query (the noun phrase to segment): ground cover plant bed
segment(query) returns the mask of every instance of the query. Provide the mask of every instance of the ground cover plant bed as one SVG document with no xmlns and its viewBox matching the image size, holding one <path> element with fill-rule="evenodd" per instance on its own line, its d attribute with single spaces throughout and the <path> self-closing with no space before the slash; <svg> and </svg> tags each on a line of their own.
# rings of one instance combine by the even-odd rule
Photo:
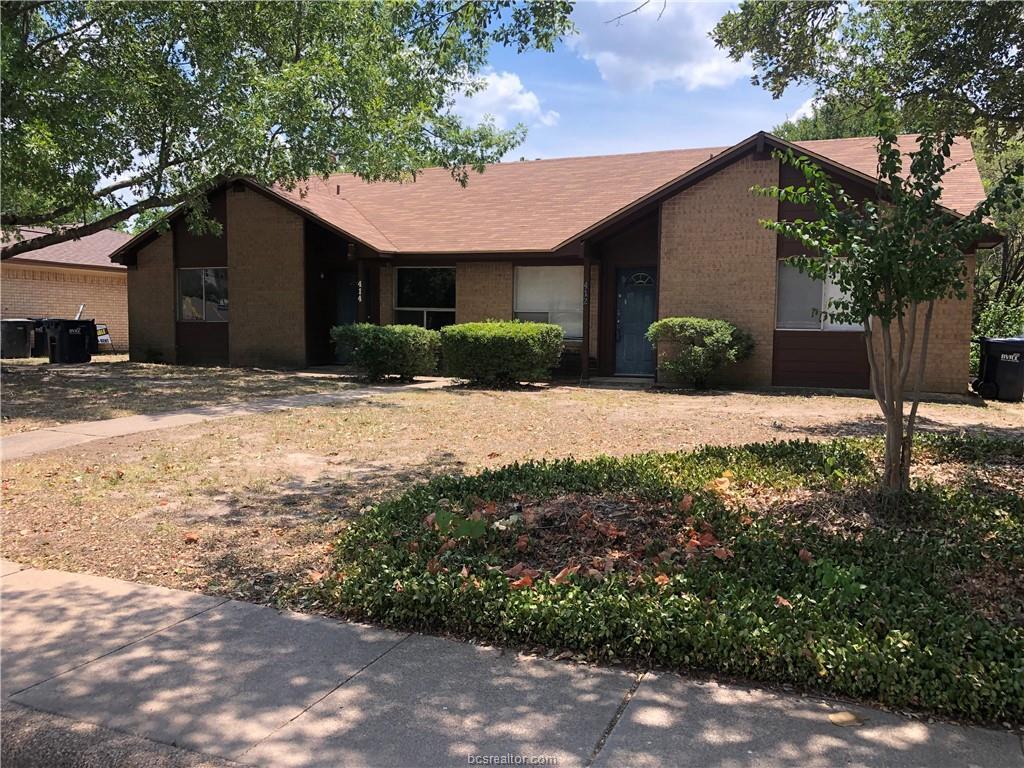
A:
<svg viewBox="0 0 1024 768">
<path fill-rule="evenodd" d="M 522 647 L 544 647 L 597 659 L 647 664 L 802 687 L 978 721 L 1018 724 L 1024 720 L 1024 486 L 1024 448 L 1021 441 L 926 435 L 914 489 L 897 510 L 880 503 L 870 490 L 877 478 L 880 447 L 876 441 L 784 442 L 610 458 L 518 463 L 466 477 L 438 477 L 377 505 L 350 525 L 337 542 L 329 565 L 315 574 L 297 599 L 311 607 L 409 629 L 444 632 Z"/>
</svg>

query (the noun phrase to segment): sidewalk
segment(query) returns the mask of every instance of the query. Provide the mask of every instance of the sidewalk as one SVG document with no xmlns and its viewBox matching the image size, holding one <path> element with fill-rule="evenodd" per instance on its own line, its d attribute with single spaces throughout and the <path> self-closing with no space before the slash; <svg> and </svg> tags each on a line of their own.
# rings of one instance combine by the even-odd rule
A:
<svg viewBox="0 0 1024 768">
<path fill-rule="evenodd" d="M 2 573 L 2 692 L 5 711 L 4 766 L 45 764 L 62 765 L 52 755 L 82 758 L 80 749 L 59 749 L 48 742 L 87 732 L 92 749 L 103 734 L 118 742 L 107 750 L 107 765 L 224 765 L 227 760 L 258 766 L 465 766 L 477 754 L 556 758 L 558 766 L 738 766 L 824 768 L 835 766 L 1024 766 L 1020 740 L 1009 733 L 913 720 L 877 710 L 747 688 L 691 681 L 672 675 L 573 665 L 426 636 L 412 635 L 195 594 L 77 574 L 29 569 L 4 561 Z M 866 722 L 858 727 L 836 727 L 827 715 L 852 710 Z M 191 751 L 166 753 L 160 743 Z"/>
<path fill-rule="evenodd" d="M 15 460 L 88 442 L 218 419 L 357 400 L 373 395 L 413 389 L 432 389 L 443 388 L 451 383 L 449 379 L 431 378 L 411 384 L 384 386 L 359 386 L 336 392 L 288 395 L 242 402 L 197 407 L 155 414 L 137 415 L 103 420 L 76 422 L 0 437 L 0 458 L 5 461 Z"/>
</svg>

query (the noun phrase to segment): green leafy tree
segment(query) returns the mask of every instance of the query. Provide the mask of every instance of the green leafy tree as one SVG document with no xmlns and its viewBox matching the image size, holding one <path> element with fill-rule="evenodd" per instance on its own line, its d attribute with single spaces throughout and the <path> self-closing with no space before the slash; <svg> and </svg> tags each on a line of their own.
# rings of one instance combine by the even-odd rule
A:
<svg viewBox="0 0 1024 768">
<path fill-rule="evenodd" d="M 852 104 L 827 96 L 819 99 L 812 106 L 810 114 L 794 119 L 787 120 L 773 127 L 771 132 L 778 137 L 794 142 L 828 139 L 873 136 L 878 135 L 881 125 L 879 118 L 879 106 L 883 110 L 888 124 L 893 125 L 898 133 L 919 133 L 920 129 L 905 119 L 896 106 L 883 100 L 868 110 L 857 104 Z"/>
<path fill-rule="evenodd" d="M 792 84 L 812 83 L 820 95 L 834 97 L 836 102 L 869 110 L 880 93 L 891 99 L 911 126 L 969 136 L 978 126 L 987 128 L 987 138 L 996 145 L 1024 130 L 1024 4 L 1017 2 L 835 2 L 828 0 L 794 3 L 744 0 L 738 10 L 725 14 L 712 32 L 713 40 L 737 61 L 749 54 L 757 74 L 752 79 L 778 97 Z"/>
<path fill-rule="evenodd" d="M 994 208 L 1021 206 L 1023 167 L 1014 167 L 975 210 L 962 217 L 939 207 L 943 176 L 947 173 L 953 134 L 920 137 L 918 150 L 910 153 L 907 169 L 892 129 L 880 132 L 877 199 L 858 202 L 811 160 L 790 150 L 779 157 L 802 172 L 807 185 L 796 187 L 754 187 L 755 193 L 814 207 L 815 220 L 762 221 L 763 226 L 804 245 L 808 252 L 791 260 L 796 267 L 818 279 L 829 279 L 842 290 L 844 298 L 831 300 L 822 313 L 834 322 L 862 325 L 870 368 L 872 390 L 886 420 L 883 490 L 899 493 L 908 487 L 913 440 L 935 303 L 945 298 L 966 296 L 964 253 L 992 229 L 987 219 Z"/>
<path fill-rule="evenodd" d="M 978 253 L 978 269 L 975 281 L 975 295 L 974 314 L 976 332 L 980 335 L 989 335 L 999 328 L 1007 328 L 1007 323 L 993 323 L 994 317 L 1011 318 L 1024 311 L 1024 210 L 1010 207 L 993 209 L 992 220 L 1005 236 L 1001 247 Z M 1011 169 L 1024 161 L 1024 139 L 1020 138 L 1007 142 L 1000 151 L 993 153 L 982 151 L 985 144 L 983 139 L 977 143 L 976 158 L 985 189 L 993 188 Z"/>
<path fill-rule="evenodd" d="M 5 257 L 115 226 L 145 211 L 188 203 L 194 206 L 193 222 L 201 226 L 203 193 L 228 174 L 245 174 L 264 184 L 293 185 L 310 177 L 345 170 L 370 180 L 407 178 L 426 165 L 446 166 L 463 183 L 469 172 L 498 159 L 524 138 L 522 126 L 503 132 L 490 123 L 466 127 L 452 111 L 456 94 L 480 88 L 479 74 L 492 45 L 549 50 L 570 27 L 568 2 L 511 0 L 388 2 L 114 2 L 102 0 L 57 0 L 53 2 L 6 2 L 0 5 L 0 87 L 3 137 L 0 223 L 8 234 L 20 225 L 47 225 L 54 233 L 9 245 Z M 80 214 L 106 208 L 111 212 L 96 218 Z"/>
</svg>

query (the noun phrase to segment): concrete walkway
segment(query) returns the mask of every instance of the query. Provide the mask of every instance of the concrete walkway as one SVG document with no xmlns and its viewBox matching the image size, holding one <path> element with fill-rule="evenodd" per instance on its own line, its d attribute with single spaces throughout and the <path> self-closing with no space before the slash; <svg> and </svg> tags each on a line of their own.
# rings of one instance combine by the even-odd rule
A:
<svg viewBox="0 0 1024 768">
<path fill-rule="evenodd" d="M 335 392 L 288 395 L 242 402 L 191 408 L 155 414 L 130 416 L 103 420 L 78 422 L 14 434 L 0 438 L 0 458 L 5 461 L 15 460 L 88 442 L 218 419 L 357 400 L 372 395 L 415 389 L 435 389 L 450 385 L 451 379 L 432 378 L 405 385 L 379 386 L 357 386 Z"/>
<path fill-rule="evenodd" d="M 462 766 L 482 763 L 475 755 L 557 759 L 557 766 L 756 766 L 760 768 L 858 766 L 1024 766 L 1020 740 L 1009 733 L 914 720 L 878 710 L 748 688 L 696 682 L 675 676 L 568 664 L 426 636 L 412 635 L 195 594 L 77 574 L 36 570 L 5 562 L 0 580 L 2 630 L 3 766 L 117 765 L 220 766 L 236 763 L 265 766 Z M 836 727 L 828 715 L 851 710 L 864 721 L 857 727 Z"/>
</svg>

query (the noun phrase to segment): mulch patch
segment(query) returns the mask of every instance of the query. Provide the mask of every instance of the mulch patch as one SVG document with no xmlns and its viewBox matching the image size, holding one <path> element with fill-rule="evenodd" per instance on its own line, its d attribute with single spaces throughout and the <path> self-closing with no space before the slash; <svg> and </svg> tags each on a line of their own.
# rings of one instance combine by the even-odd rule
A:
<svg viewBox="0 0 1024 768">
<path fill-rule="evenodd" d="M 987 561 L 974 571 L 965 575 L 953 588 L 953 592 L 966 598 L 977 612 L 989 620 L 1009 623 L 1024 628 L 1024 572 L 991 561 Z"/>
<path fill-rule="evenodd" d="M 509 549 L 508 558 L 515 563 L 509 570 L 511 576 L 546 572 L 556 574 L 556 580 L 577 572 L 597 578 L 616 572 L 636 577 L 653 566 L 668 569 L 675 564 L 701 557 L 713 556 L 725 559 L 732 556 L 732 552 L 721 544 L 710 525 L 694 518 L 690 513 L 693 498 L 685 497 L 677 502 L 656 502 L 611 495 L 567 494 L 542 500 L 525 500 L 516 508 L 523 526 L 516 529 L 515 546 Z"/>
</svg>

